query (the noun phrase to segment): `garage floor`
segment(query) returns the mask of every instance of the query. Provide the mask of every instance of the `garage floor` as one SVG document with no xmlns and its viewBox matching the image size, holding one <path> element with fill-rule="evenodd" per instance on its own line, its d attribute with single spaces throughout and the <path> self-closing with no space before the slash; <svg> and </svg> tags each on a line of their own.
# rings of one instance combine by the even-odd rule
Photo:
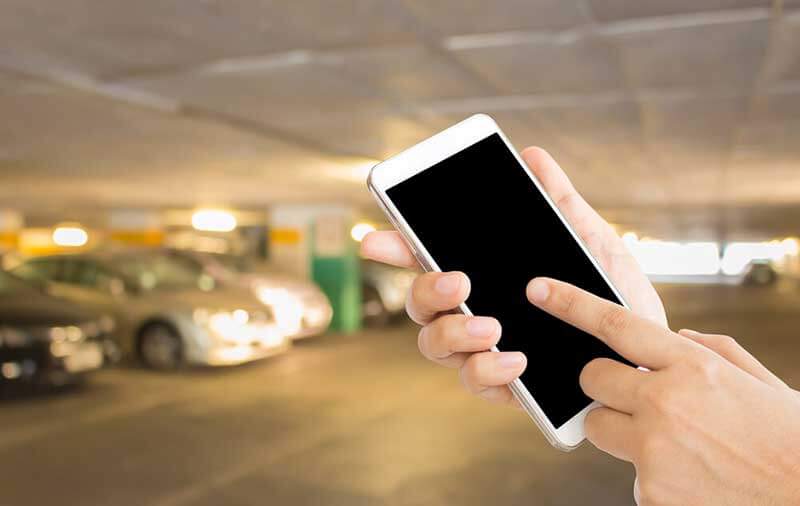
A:
<svg viewBox="0 0 800 506">
<path fill-rule="evenodd" d="M 567 456 L 550 448 L 524 414 L 474 401 L 461 390 L 454 372 L 430 366 L 416 354 L 415 330 L 408 325 L 391 330 L 369 331 L 350 337 L 330 336 L 301 343 L 286 356 L 243 367 L 168 375 L 125 368 L 101 372 L 84 388 L 67 393 L 4 401 L 0 406 L 0 502 L 3 506 L 58 505 L 345 505 L 489 504 L 602 505 L 631 504 L 632 469 L 586 446 Z M 800 349 L 797 329 L 800 324 L 800 291 L 790 286 L 766 288 L 684 286 L 662 288 L 674 329 L 684 326 L 733 334 L 793 385 L 800 385 Z"/>
</svg>

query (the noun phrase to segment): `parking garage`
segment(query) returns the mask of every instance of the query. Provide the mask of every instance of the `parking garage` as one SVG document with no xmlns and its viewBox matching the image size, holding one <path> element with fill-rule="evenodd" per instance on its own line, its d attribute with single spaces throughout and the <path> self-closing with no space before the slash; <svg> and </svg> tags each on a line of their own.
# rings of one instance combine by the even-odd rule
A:
<svg viewBox="0 0 800 506">
<path fill-rule="evenodd" d="M 792 0 L 666 1 L 629 2 L 622 0 L 464 2 L 400 0 L 325 2 L 163 2 L 2 0 L 0 10 L 0 261 L 0 505 L 234 505 L 631 504 L 635 469 L 586 444 L 568 455 L 553 449 L 523 411 L 484 403 L 463 391 L 457 372 L 428 363 L 417 350 L 417 327 L 404 314 L 405 299 L 417 272 L 360 258 L 359 244 L 371 231 L 393 229 L 365 187 L 373 165 L 478 112 L 492 116 L 518 149 L 537 144 L 551 153 L 586 199 L 611 226 L 661 295 L 671 329 L 689 328 L 733 336 L 792 388 L 799 386 L 800 260 L 800 5 Z M 493 241 L 493 229 L 476 230 L 480 240 Z"/>
</svg>

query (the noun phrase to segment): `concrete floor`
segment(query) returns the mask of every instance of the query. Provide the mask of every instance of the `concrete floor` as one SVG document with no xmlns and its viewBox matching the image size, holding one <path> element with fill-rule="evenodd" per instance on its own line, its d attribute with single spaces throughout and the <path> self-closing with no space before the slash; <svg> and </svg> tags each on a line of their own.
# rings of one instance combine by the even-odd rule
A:
<svg viewBox="0 0 800 506">
<path fill-rule="evenodd" d="M 245 505 L 478 505 L 614 505 L 631 504 L 632 469 L 587 446 L 567 455 L 551 449 L 524 414 L 483 404 L 462 392 L 454 372 L 434 367 L 417 356 L 414 328 L 403 326 L 388 331 L 371 331 L 348 337 L 330 336 L 301 343 L 289 354 L 257 364 L 224 370 L 192 371 L 181 374 L 159 374 L 133 369 L 106 370 L 94 376 L 85 389 L 0 403 L 0 505 L 5 506 L 43 505 L 152 505 L 156 506 Z M 671 326 L 725 332 L 736 336 L 792 385 L 800 384 L 798 332 L 800 321 L 800 292 L 794 287 L 757 288 L 674 286 L 660 288 L 670 309 Z"/>
</svg>

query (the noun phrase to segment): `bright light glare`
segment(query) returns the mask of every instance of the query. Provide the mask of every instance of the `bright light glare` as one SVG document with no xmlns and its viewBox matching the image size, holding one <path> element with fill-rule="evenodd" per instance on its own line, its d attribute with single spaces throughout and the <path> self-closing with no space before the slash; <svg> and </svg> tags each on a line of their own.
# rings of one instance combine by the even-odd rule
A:
<svg viewBox="0 0 800 506">
<path fill-rule="evenodd" d="M 798 254 L 798 242 L 794 239 L 790 238 L 783 241 L 759 242 L 736 242 L 730 243 L 726 246 L 722 260 L 722 271 L 728 275 L 734 275 L 742 273 L 748 265 L 754 260 L 764 260 L 779 261 L 785 256 Z"/>
<path fill-rule="evenodd" d="M 351 236 L 356 242 L 361 242 L 367 234 L 376 230 L 374 226 L 368 223 L 362 223 L 355 224 L 351 230 Z"/>
<path fill-rule="evenodd" d="M 9 379 L 14 379 L 19 378 L 22 374 L 22 367 L 18 363 L 12 362 L 5 362 L 0 367 L 0 373 L 4 378 Z"/>
<path fill-rule="evenodd" d="M 629 248 L 637 243 L 639 239 L 637 235 L 633 232 L 626 232 L 621 237 L 623 241 Z"/>
<path fill-rule="evenodd" d="M 646 274 L 655 275 L 713 275 L 718 273 L 720 268 L 719 245 L 714 242 L 693 242 L 687 243 L 667 242 L 652 240 L 640 240 L 629 237 L 626 244 Z"/>
<path fill-rule="evenodd" d="M 241 325 L 246 325 L 249 320 L 249 315 L 246 310 L 238 309 L 232 312 L 233 320 L 237 323 Z"/>
<path fill-rule="evenodd" d="M 785 255 L 796 256 L 800 253 L 800 242 L 795 238 L 791 237 L 783 240 L 781 244 L 784 249 Z"/>
<path fill-rule="evenodd" d="M 234 215 L 227 211 L 212 209 L 204 209 L 193 212 L 192 220 L 192 227 L 199 231 L 222 232 L 229 232 L 235 229 L 237 225 L 237 221 Z"/>
<path fill-rule="evenodd" d="M 222 311 L 210 314 L 207 325 L 217 336 L 227 341 L 235 343 L 247 343 L 250 337 L 246 323 L 241 322 L 241 316 L 237 317 L 234 312 L 232 313 Z"/>
<path fill-rule="evenodd" d="M 282 331 L 289 335 L 293 335 L 300 331 L 302 327 L 302 321 L 304 310 L 303 305 L 299 299 L 291 294 L 288 290 L 281 288 L 275 288 L 267 286 L 258 286 L 255 290 L 257 298 L 265 305 L 271 307 L 274 314 L 277 325 Z"/>
<path fill-rule="evenodd" d="M 88 241 L 88 233 L 82 228 L 74 226 L 62 226 L 55 229 L 52 234 L 52 240 L 57 246 L 68 247 L 80 247 L 86 245 Z"/>
<path fill-rule="evenodd" d="M 621 237 L 646 274 L 653 275 L 714 275 L 721 272 L 727 275 L 737 275 L 742 273 L 753 260 L 767 260 L 778 262 L 788 256 L 797 256 L 800 252 L 800 243 L 797 238 L 790 237 L 781 241 L 775 240 L 768 242 L 733 242 L 726 245 L 721 256 L 719 244 L 714 242 L 697 242 L 681 243 L 642 239 L 632 232 L 628 232 Z"/>
</svg>

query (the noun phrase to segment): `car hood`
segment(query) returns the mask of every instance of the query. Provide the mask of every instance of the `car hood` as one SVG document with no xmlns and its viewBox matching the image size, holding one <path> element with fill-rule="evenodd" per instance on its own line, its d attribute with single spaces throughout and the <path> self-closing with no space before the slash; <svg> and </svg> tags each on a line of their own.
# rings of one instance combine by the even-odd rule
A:
<svg viewBox="0 0 800 506">
<path fill-rule="evenodd" d="M 100 317 L 96 312 L 80 307 L 67 301 L 50 296 L 33 289 L 22 293 L 16 293 L 8 295 L 0 295 L 0 325 L 20 325 L 29 326 L 52 325 L 75 325 Z"/>
<path fill-rule="evenodd" d="M 292 292 L 299 293 L 320 292 L 319 287 L 313 282 L 289 275 L 284 274 L 248 273 L 241 276 L 242 283 L 248 286 L 256 286 L 260 285 L 279 288 L 283 288 Z"/>
<path fill-rule="evenodd" d="M 143 297 L 147 297 L 151 303 L 155 303 L 167 310 L 176 309 L 183 309 L 190 311 L 200 308 L 212 310 L 218 310 L 223 309 L 227 310 L 242 309 L 249 311 L 263 310 L 263 307 L 253 295 L 250 290 L 234 287 L 226 287 L 218 289 L 207 291 L 197 289 L 168 291 L 161 291 L 144 294 Z"/>
</svg>

